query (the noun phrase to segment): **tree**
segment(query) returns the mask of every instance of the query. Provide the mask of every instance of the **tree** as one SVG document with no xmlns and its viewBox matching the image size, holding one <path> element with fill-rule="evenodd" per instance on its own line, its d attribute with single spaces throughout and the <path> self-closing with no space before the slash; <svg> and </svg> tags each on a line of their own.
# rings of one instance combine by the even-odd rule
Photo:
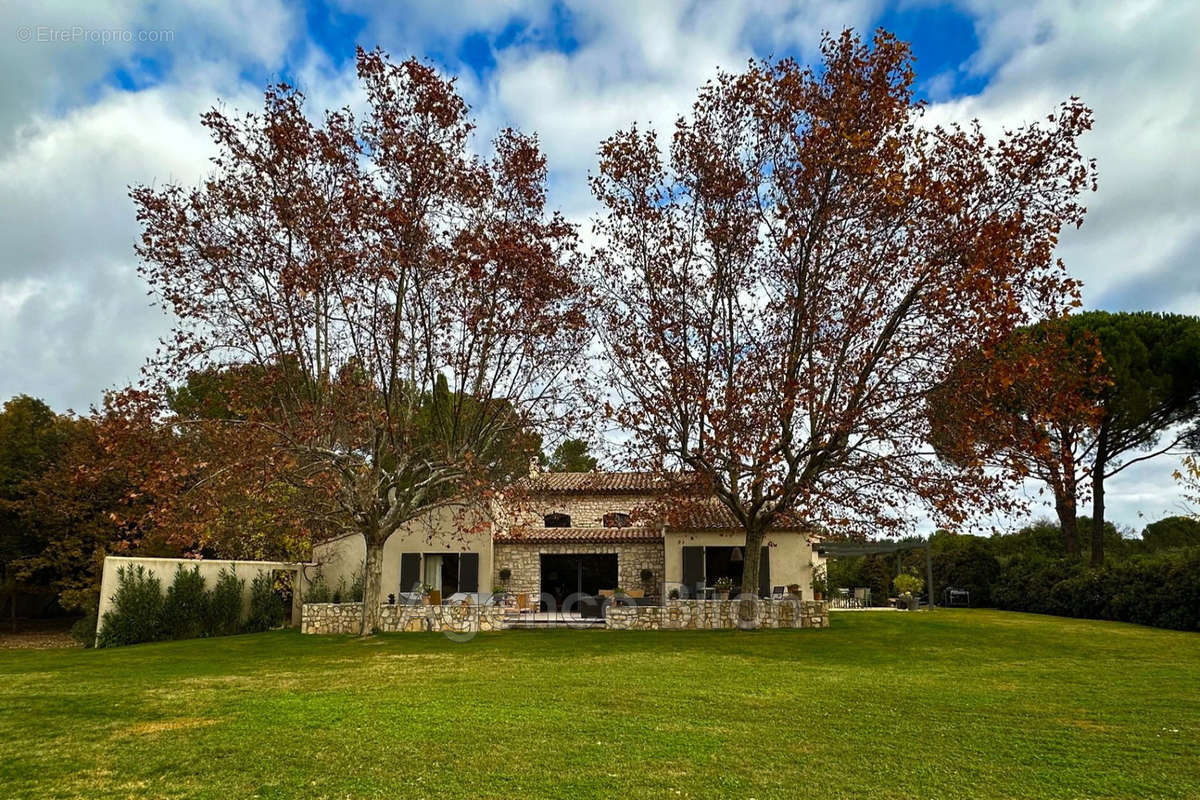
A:
<svg viewBox="0 0 1200 800">
<path fill-rule="evenodd" d="M 394 64 L 380 51 L 357 52 L 357 73 L 366 98 L 361 121 L 348 110 L 328 111 L 319 125 L 304 116 L 302 95 L 284 84 L 267 89 L 263 113 L 232 117 L 213 109 L 202 118 L 218 149 L 213 175 L 197 186 L 136 187 L 131 191 L 143 232 L 137 249 L 152 292 L 175 317 L 175 328 L 148 373 L 147 397 L 159 397 L 193 371 L 224 368 L 238 395 L 255 397 L 232 417 L 170 420 L 181 428 L 202 427 L 221 445 L 190 465 L 204 473 L 193 485 L 211 486 L 238 472 L 254 474 L 264 485 L 287 484 L 311 525 L 362 535 L 366 541 L 364 635 L 379 627 L 383 543 L 400 525 L 439 507 L 460 507 L 487 498 L 513 467 L 499 442 L 510 441 L 514 431 L 538 430 L 568 416 L 578 391 L 567 384 L 588 339 L 574 228 L 545 209 L 546 164 L 535 139 L 507 129 L 496 136 L 489 160 L 473 155 L 468 108 L 450 82 L 416 59 Z M 187 503 L 204 504 L 204 492 L 190 491 Z"/>
<path fill-rule="evenodd" d="M 752 63 L 743 74 L 723 74 L 702 88 L 689 118 L 679 120 L 665 158 L 654 133 L 630 128 L 605 140 L 591 188 L 605 209 L 594 225 L 602 244 L 591 264 L 615 421 L 631 432 L 630 461 L 667 476 L 689 472 L 729 510 L 747 536 L 743 592 L 757 591 L 759 547 L 765 530 L 791 516 L 825 521 L 834 530 L 903 529 L 914 496 L 952 524 L 972 505 L 1003 502 L 999 484 L 980 469 L 950 471 L 930 456 L 924 399 L 969 350 L 994 347 L 1015 328 L 1063 311 L 1074 300 L 1075 284 L 1051 255 L 1062 226 L 1082 223 L 1078 194 L 1093 184 L 1094 166 L 1080 156 L 1075 141 L 1091 124 L 1090 112 L 1074 98 L 1044 121 L 987 140 L 979 125 L 942 127 L 921 123 L 922 104 L 912 98 L 912 58 L 908 46 L 881 30 L 869 47 L 850 31 L 823 41 L 823 64 L 814 71 L 790 61 Z"/>
<path fill-rule="evenodd" d="M 939 456 L 958 464 L 981 463 L 1001 469 L 1017 480 L 1033 477 L 1043 482 L 1051 491 L 1067 554 L 1080 553 L 1077 500 L 1090 472 L 1084 453 L 1099 426 L 1103 413 L 1101 398 L 1108 382 L 1097 343 L 1086 330 L 1071 329 L 1065 321 L 1055 319 L 1015 332 L 988 354 L 978 350 L 956 365 L 943 385 L 929 396 L 928 413 L 932 442 Z"/>
<path fill-rule="evenodd" d="M 550 472 L 593 472 L 597 467 L 597 459 L 589 454 L 587 441 L 579 439 L 566 439 L 556 447 L 551 457 L 546 460 L 546 465 Z"/>
<path fill-rule="evenodd" d="M 40 400 L 20 394 L 6 401 L 0 414 L 0 578 L 8 592 L 14 613 L 18 583 L 28 583 L 28 577 L 20 568 L 21 562 L 42 549 L 45 543 L 45 533 L 41 526 L 31 525 L 28 514 L 32 490 L 31 485 L 59 461 L 70 437 L 69 425 Z"/>
<path fill-rule="evenodd" d="M 1190 517 L 1180 516 L 1170 516 L 1149 524 L 1144 528 L 1141 539 L 1146 549 L 1151 552 L 1165 549 L 1200 546 L 1200 522 Z"/>
<path fill-rule="evenodd" d="M 1105 481 L 1132 465 L 1175 451 L 1200 435 L 1200 317 L 1152 313 L 1114 313 L 1095 311 L 1074 316 L 1068 321 L 1073 328 L 1086 330 L 1097 339 L 1103 356 L 1108 385 L 1101 398 L 1103 415 L 1090 448 L 1092 489 L 1092 566 L 1104 563 Z"/>
</svg>

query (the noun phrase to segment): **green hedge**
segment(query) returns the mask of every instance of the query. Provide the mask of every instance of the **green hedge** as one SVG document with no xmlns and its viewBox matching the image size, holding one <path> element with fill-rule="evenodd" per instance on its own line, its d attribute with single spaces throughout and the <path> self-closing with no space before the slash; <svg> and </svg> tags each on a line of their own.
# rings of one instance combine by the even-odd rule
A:
<svg viewBox="0 0 1200 800">
<path fill-rule="evenodd" d="M 213 588 L 208 590 L 197 566 L 190 569 L 180 566 L 164 596 L 160 581 L 139 565 L 119 568 L 112 608 L 101 618 L 98 642 L 100 648 L 171 639 L 195 638 L 265 630 L 282 625 L 288 611 L 277 594 L 270 574 L 260 573 L 252 582 L 249 609 L 243 622 L 245 580 L 237 577 L 235 571 L 222 569 Z"/>
<path fill-rule="evenodd" d="M 1027 557 L 1015 557 L 1004 567 L 991 588 L 991 600 L 995 606 L 1002 609 L 1129 622 L 1179 630 L 1200 630 L 1200 547 L 1135 557 L 1093 569 L 1078 560 L 1068 559 L 1043 560 Z"/>
</svg>

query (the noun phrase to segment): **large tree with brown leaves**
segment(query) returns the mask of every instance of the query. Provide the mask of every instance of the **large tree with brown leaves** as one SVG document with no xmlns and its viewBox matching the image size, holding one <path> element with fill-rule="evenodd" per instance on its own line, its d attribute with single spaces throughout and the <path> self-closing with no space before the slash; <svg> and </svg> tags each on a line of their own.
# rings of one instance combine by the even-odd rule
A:
<svg viewBox="0 0 1200 800">
<path fill-rule="evenodd" d="M 623 130 L 604 141 L 592 190 L 605 209 L 594 225 L 602 246 L 591 263 L 613 391 L 612 414 L 632 434 L 631 461 L 669 474 L 681 470 L 700 474 L 746 532 L 744 592 L 758 587 L 758 550 L 764 531 L 791 515 L 858 532 L 902 527 L 919 497 L 942 519 L 961 519 L 967 507 L 996 502 L 1002 485 L 981 470 L 949 471 L 931 455 L 925 397 L 968 352 L 993 347 L 1015 328 L 1046 314 L 1059 314 L 1075 300 L 1075 285 L 1052 255 L 1061 228 L 1083 221 L 1079 194 L 1093 184 L 1094 166 L 1079 155 L 1076 140 L 1091 124 L 1090 112 L 1074 98 L 1044 120 L 989 139 L 979 126 L 927 126 L 911 89 L 914 75 L 909 46 L 880 31 L 869 46 L 849 31 L 823 41 L 823 64 L 811 70 L 792 61 L 752 62 L 742 74 L 723 74 L 703 87 L 689 117 L 680 119 L 664 154 L 653 131 Z"/>
<path fill-rule="evenodd" d="M 150 288 L 178 322 L 151 370 L 157 396 L 198 369 L 225 368 L 234 401 L 244 398 L 237 416 L 177 421 L 235 432 L 246 446 L 214 448 L 213 476 L 251 469 L 265 481 L 295 485 L 308 513 L 323 526 L 361 534 L 366 539 L 364 634 L 378 626 L 383 542 L 402 524 L 436 507 L 484 499 L 514 461 L 500 443 L 563 414 L 574 393 L 565 382 L 587 339 L 573 228 L 545 208 L 546 164 L 535 139 L 507 129 L 495 138 L 489 160 L 473 155 L 470 112 L 451 82 L 417 59 L 394 64 L 382 52 L 359 52 L 357 67 L 367 106 L 361 121 L 346 110 L 328 112 L 319 124 L 305 117 L 302 96 L 287 85 L 269 88 L 263 113 L 233 116 L 214 109 L 202 118 L 218 148 L 213 174 L 198 186 L 136 187 L 132 192 L 143 231 L 138 250 Z"/>
</svg>

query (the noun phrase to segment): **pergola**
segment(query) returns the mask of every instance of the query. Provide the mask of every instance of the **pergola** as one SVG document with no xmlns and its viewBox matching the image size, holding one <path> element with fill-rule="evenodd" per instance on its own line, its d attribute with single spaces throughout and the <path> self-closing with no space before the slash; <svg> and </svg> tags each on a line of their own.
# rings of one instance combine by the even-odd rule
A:
<svg viewBox="0 0 1200 800">
<path fill-rule="evenodd" d="M 840 542 L 824 541 L 815 545 L 818 555 L 837 557 L 852 557 L 893 553 L 909 550 L 924 549 L 926 554 L 926 581 L 930 608 L 935 607 L 934 598 L 931 550 L 929 539 L 911 539 L 883 541 L 854 541 Z"/>
</svg>

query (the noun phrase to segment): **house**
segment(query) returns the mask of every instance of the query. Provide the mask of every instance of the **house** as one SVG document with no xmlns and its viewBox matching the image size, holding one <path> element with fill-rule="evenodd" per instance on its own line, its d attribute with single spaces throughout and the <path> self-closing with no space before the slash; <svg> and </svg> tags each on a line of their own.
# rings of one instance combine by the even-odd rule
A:
<svg viewBox="0 0 1200 800">
<path fill-rule="evenodd" d="M 501 504 L 489 515 L 441 508 L 407 524 L 389 538 L 383 552 L 383 596 L 410 591 L 418 583 L 440 589 L 443 599 L 459 592 L 490 593 L 497 585 L 512 593 L 527 593 L 559 608 L 573 595 L 598 595 L 602 589 L 644 590 L 646 598 L 659 602 L 674 589 L 684 597 L 696 597 L 725 577 L 740 587 L 744 557 L 744 536 L 728 512 L 715 502 L 670 527 L 644 514 L 662 500 L 663 483 L 657 475 L 632 472 L 532 473 L 521 485 L 521 500 Z M 825 560 L 816 552 L 814 531 L 799 527 L 771 529 L 763 541 L 759 593 L 766 597 L 776 588 L 798 583 L 806 599 L 811 599 L 812 568 Z M 332 586 L 362 569 L 366 549 L 361 537 L 353 535 L 316 545 L 313 557 Z"/>
</svg>

